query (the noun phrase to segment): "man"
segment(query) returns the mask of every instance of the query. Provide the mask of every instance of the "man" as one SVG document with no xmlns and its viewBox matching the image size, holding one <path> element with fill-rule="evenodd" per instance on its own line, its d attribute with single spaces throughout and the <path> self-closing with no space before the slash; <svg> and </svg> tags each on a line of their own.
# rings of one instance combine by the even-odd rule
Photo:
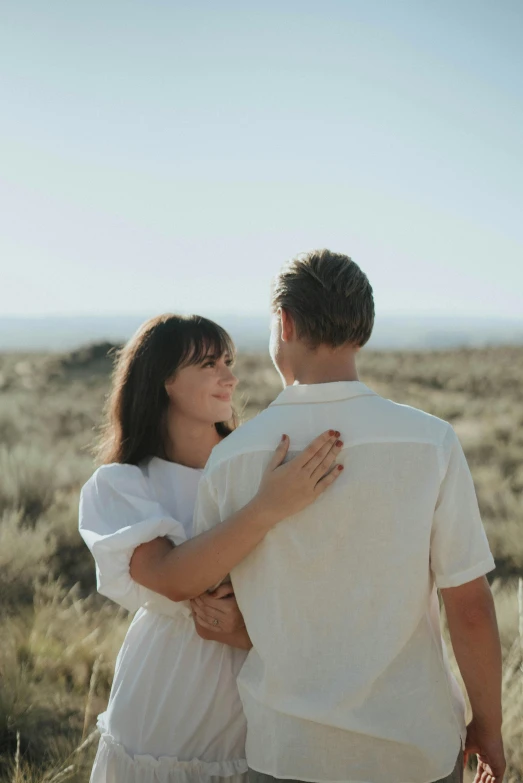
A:
<svg viewBox="0 0 523 783">
<path fill-rule="evenodd" d="M 279 273 L 274 290 L 270 353 L 286 387 L 269 408 L 214 448 L 201 484 L 196 512 L 197 533 L 214 526 L 252 499 L 281 432 L 288 433 L 294 449 L 301 449 L 316 433 L 333 427 L 342 433 L 344 474 L 311 507 L 279 524 L 230 575 L 253 645 L 238 681 L 248 725 L 247 755 L 252 783 L 280 780 L 374 783 L 423 783 L 462 780 L 464 751 L 479 753 L 481 781 L 502 781 L 504 762 L 501 734 L 501 654 L 492 597 L 484 575 L 495 567 L 478 512 L 472 480 L 460 444 L 449 424 L 421 411 L 383 399 L 357 379 L 356 354 L 371 336 L 374 318 L 373 291 L 365 274 L 349 257 L 321 250 L 294 259 Z M 445 603 L 452 643 L 472 707 L 473 718 L 466 737 L 464 701 L 449 668 L 440 630 L 437 588 Z"/>
</svg>

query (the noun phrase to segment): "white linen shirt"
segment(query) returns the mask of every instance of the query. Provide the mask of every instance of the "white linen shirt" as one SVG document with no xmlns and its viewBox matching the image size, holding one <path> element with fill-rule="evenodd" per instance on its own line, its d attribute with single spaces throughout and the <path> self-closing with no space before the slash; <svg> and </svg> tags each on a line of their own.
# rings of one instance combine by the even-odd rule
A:
<svg viewBox="0 0 523 783">
<path fill-rule="evenodd" d="M 195 512 L 195 533 L 201 533 L 230 516 L 254 497 L 272 453 L 283 433 L 289 434 L 293 452 L 303 449 L 315 436 L 330 428 L 340 430 L 344 445 L 339 460 L 346 468 L 336 482 L 308 508 L 278 524 L 230 575 L 253 645 L 237 681 L 247 720 L 247 758 L 250 768 L 276 777 L 318 782 L 347 781 L 354 783 L 430 783 L 451 773 L 465 735 L 464 700 L 450 671 L 440 629 L 436 587 L 453 587 L 472 580 L 495 568 L 479 514 L 472 478 L 457 437 L 448 423 L 418 410 L 383 399 L 359 381 L 288 386 L 267 409 L 214 448 L 199 489 Z"/>
</svg>

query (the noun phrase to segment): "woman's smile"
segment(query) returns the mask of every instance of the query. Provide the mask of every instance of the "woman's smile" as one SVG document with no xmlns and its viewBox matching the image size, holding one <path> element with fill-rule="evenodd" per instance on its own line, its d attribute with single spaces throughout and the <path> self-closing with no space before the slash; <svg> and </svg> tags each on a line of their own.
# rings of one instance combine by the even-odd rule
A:
<svg viewBox="0 0 523 783">
<path fill-rule="evenodd" d="M 213 395 L 212 396 L 221 401 L 226 402 L 231 402 L 232 398 L 232 394 L 228 392 L 228 393 L 223 392 L 225 393 L 221 394 L 217 394 Z"/>
</svg>

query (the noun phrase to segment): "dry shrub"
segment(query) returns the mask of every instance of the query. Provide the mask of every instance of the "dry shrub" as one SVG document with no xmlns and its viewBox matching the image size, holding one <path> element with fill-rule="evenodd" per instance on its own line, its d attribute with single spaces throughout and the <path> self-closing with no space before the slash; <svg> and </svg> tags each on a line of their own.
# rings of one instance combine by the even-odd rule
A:
<svg viewBox="0 0 523 783">
<path fill-rule="evenodd" d="M 55 466 L 46 453 L 42 453 L 32 446 L 17 444 L 10 450 L 4 445 L 0 446 L 0 512 L 9 509 L 19 510 L 24 518 L 35 521 L 49 506 L 53 498 Z"/>
<path fill-rule="evenodd" d="M 3 601 L 0 610 L 0 782 L 37 783 L 87 783 L 94 744 L 79 750 L 94 725 L 94 714 L 104 709 L 115 659 L 128 623 L 126 613 L 95 595 L 93 561 L 76 531 L 79 488 L 93 469 L 87 449 L 99 422 L 108 385 L 111 361 L 106 359 L 104 346 L 62 357 L 0 355 L 0 521 L 0 589 Z M 363 351 L 360 364 L 361 379 L 386 397 L 421 408 L 452 422 L 462 442 L 470 464 L 487 533 L 499 568 L 493 585 L 504 657 L 504 732 L 508 763 L 506 783 L 523 782 L 523 671 L 518 629 L 517 583 L 523 569 L 523 347 L 476 350 L 390 353 Z M 241 382 L 235 402 L 247 420 L 269 404 L 281 390 L 280 380 L 267 356 L 240 355 L 236 369 Z"/>
<path fill-rule="evenodd" d="M 78 532 L 78 515 L 79 489 L 56 490 L 53 502 L 42 518 L 51 526 L 54 535 L 55 545 L 54 551 L 49 560 L 49 572 L 60 578 L 67 585 L 79 584 L 84 594 L 93 593 L 96 589 L 94 562 Z"/>
<path fill-rule="evenodd" d="M 7 447 L 12 447 L 21 440 L 22 434 L 20 427 L 19 406 L 15 399 L 11 398 L 2 400 L 0 407 L 0 443 Z"/>
<path fill-rule="evenodd" d="M 503 684 L 502 689 L 504 724 L 503 722 L 503 733 L 507 763 L 505 783 L 521 783 L 523 775 L 523 646 L 519 631 L 518 579 L 505 580 L 497 578 L 492 585 L 492 589 L 496 606 L 503 656 Z M 464 685 L 453 652 L 445 614 L 443 608 L 442 613 L 442 632 L 448 648 L 451 669 L 464 690 Z M 467 721 L 472 717 L 469 704 Z"/>
<path fill-rule="evenodd" d="M 49 561 L 55 550 L 55 541 L 50 522 L 39 522 L 34 528 L 24 525 L 22 511 L 5 511 L 0 520 L 0 591 L 4 611 L 32 602 L 36 583 L 48 574 Z"/>
<path fill-rule="evenodd" d="M 523 599 L 523 582 L 520 578 L 518 586 L 510 588 L 504 586 L 496 596 L 496 607 L 502 640 L 505 644 L 503 667 L 503 732 L 507 762 L 506 783 L 520 783 L 523 777 Z M 511 643 L 507 650 L 507 643 L 511 638 Z M 519 602 L 516 595 L 519 587 Z M 511 620 L 506 616 L 510 612 Z"/>
<path fill-rule="evenodd" d="M 4 617 L 1 622 L 0 641 L 1 680 L 0 695 L 0 754 L 4 760 L 0 767 L 0 774 L 6 775 L 15 768 L 17 740 L 18 736 L 25 778 L 49 782 L 53 776 L 72 763 L 75 775 L 87 773 L 86 761 L 75 752 L 93 729 L 96 713 L 102 710 L 107 698 L 115 658 L 128 625 L 127 612 L 93 596 L 82 600 L 77 589 L 66 590 L 57 583 L 50 582 L 36 588 L 34 607 L 15 617 Z M 93 669 L 97 670 L 96 679 L 92 677 Z"/>
</svg>

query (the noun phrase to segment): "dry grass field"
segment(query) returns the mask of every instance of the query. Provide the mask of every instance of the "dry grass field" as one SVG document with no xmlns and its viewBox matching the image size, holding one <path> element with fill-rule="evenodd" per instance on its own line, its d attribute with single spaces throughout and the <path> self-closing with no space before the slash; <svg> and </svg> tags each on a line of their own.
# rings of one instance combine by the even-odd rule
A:
<svg viewBox="0 0 523 783">
<path fill-rule="evenodd" d="M 95 715 L 105 707 L 114 661 L 128 624 L 127 613 L 96 595 L 93 562 L 77 533 L 78 490 L 93 468 L 88 449 L 107 393 L 111 361 L 106 357 L 108 346 L 95 346 L 64 356 L 34 355 L 0 355 L 0 781 L 15 783 L 87 782 L 96 744 Z M 425 409 L 452 422 L 462 441 L 474 476 L 484 521 L 498 567 L 493 580 L 504 654 L 505 735 L 508 761 L 507 782 L 523 781 L 523 626 L 518 634 L 518 581 L 523 574 L 523 347 L 429 353 L 365 353 L 361 362 L 361 378 L 384 396 Z M 279 380 L 267 357 L 245 355 L 236 366 L 241 381 L 238 403 L 246 419 L 268 404 L 280 390 Z"/>
</svg>

